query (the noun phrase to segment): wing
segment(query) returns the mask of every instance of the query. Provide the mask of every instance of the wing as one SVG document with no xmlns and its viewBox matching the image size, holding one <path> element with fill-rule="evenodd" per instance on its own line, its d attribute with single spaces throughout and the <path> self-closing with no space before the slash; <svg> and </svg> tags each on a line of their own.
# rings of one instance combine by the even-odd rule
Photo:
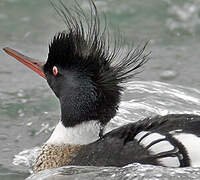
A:
<svg viewBox="0 0 200 180">
<path fill-rule="evenodd" d="M 158 116 L 151 119 L 147 119 L 137 123 L 136 131 L 142 127 L 144 130 L 135 133 L 134 139 L 136 139 L 139 145 L 143 146 L 147 150 L 148 150 L 150 155 L 157 159 L 160 165 L 174 167 L 179 167 L 194 166 L 192 167 L 200 166 L 200 116 L 184 114 L 180 115 L 175 115 L 170 115 L 164 116 L 162 117 Z"/>
<path fill-rule="evenodd" d="M 81 148 L 78 154 L 72 161 L 70 164 L 75 165 L 83 165 L 106 166 L 123 166 L 135 162 L 145 164 L 149 164 L 166 166 L 173 167 L 200 166 L 200 120 L 200 116 L 183 114 L 184 115 L 168 115 L 163 117 L 159 116 L 149 119 L 145 119 L 136 123 L 129 124 L 121 127 L 112 131 L 104 136 L 98 141 L 85 146 Z"/>
</svg>

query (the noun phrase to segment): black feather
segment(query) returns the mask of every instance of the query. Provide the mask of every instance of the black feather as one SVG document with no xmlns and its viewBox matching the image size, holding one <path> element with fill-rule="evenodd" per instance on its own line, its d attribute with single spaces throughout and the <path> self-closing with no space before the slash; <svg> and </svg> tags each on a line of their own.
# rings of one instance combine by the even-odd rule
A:
<svg viewBox="0 0 200 180">
<path fill-rule="evenodd" d="M 123 40 L 120 34 L 116 34 L 120 37 L 114 36 L 114 46 L 111 50 L 110 45 L 110 41 L 109 30 L 107 29 L 106 18 L 104 18 L 104 22 L 101 26 L 100 17 L 97 11 L 97 9 L 93 1 L 89 0 L 90 6 L 90 12 L 88 17 L 88 13 L 87 15 L 76 0 L 76 2 L 74 7 L 70 9 L 60 0 L 56 3 L 52 1 L 51 2 L 52 5 L 60 16 L 61 16 L 67 27 L 67 30 L 56 35 L 55 36 L 49 48 L 49 59 L 54 62 L 51 64 L 57 64 L 62 66 L 68 68 L 69 65 L 73 64 L 82 66 L 82 69 L 86 67 L 94 73 L 96 77 L 96 81 L 95 82 L 99 85 L 106 86 L 107 88 L 114 83 L 114 85 L 125 82 L 129 80 L 136 74 L 138 74 L 134 71 L 138 69 L 149 60 L 149 53 L 144 54 L 145 49 L 148 43 L 141 47 L 139 46 L 135 49 L 127 48 L 122 56 L 122 50 L 120 46 Z M 59 56 L 60 58 L 51 58 L 51 56 Z"/>
<path fill-rule="evenodd" d="M 140 47 L 139 45 L 136 49 L 127 48 L 124 52 L 120 45 L 125 42 L 119 33 L 118 36 L 114 36 L 114 41 L 113 48 L 110 47 L 111 38 L 107 25 L 106 17 L 104 16 L 103 24 L 100 23 L 101 16 L 99 15 L 96 7 L 93 1 L 89 0 L 90 8 L 89 13 L 86 13 L 81 7 L 77 1 L 75 1 L 75 5 L 71 8 L 66 7 L 62 0 L 56 1 L 50 1 L 54 8 L 65 23 L 67 27 L 66 31 L 64 31 L 55 35 L 49 47 L 48 60 L 44 67 L 44 71 L 47 77 L 51 76 L 53 66 L 57 66 L 67 71 L 74 72 L 76 77 L 81 76 L 85 77 L 87 83 L 82 83 L 80 91 L 84 92 L 82 100 L 86 100 L 85 104 L 80 106 L 76 108 L 77 110 L 86 113 L 79 116 L 74 112 L 73 117 L 77 116 L 73 122 L 95 119 L 100 119 L 103 124 L 107 123 L 116 113 L 120 99 L 120 96 L 123 89 L 122 83 L 126 82 L 131 79 L 134 75 L 138 73 L 138 69 L 147 62 L 149 53 L 144 54 L 147 43 Z M 55 84 L 49 81 L 48 82 L 58 97 L 61 97 L 60 89 L 50 84 Z M 95 98 L 90 96 L 89 92 L 93 92 L 95 94 Z M 71 90 L 64 90 L 69 94 Z M 86 118 L 81 120 L 80 121 L 80 116 Z M 78 96 L 74 92 L 73 96 Z M 82 77 L 81 81 L 84 81 Z M 70 111 L 76 111 L 72 109 Z"/>
</svg>

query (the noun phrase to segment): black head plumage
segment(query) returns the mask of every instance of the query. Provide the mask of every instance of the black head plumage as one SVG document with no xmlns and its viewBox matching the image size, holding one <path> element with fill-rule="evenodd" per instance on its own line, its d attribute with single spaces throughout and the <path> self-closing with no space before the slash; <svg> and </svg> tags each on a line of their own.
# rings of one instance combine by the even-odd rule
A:
<svg viewBox="0 0 200 180">
<path fill-rule="evenodd" d="M 122 50 L 119 45 L 123 42 L 121 36 L 114 38 L 114 43 L 113 48 L 110 48 L 110 41 L 109 30 L 108 32 L 106 20 L 103 26 L 100 23 L 100 17 L 93 1 L 89 0 L 90 7 L 90 11 L 87 15 L 77 2 L 73 9 L 68 9 L 62 1 L 55 3 L 52 0 L 52 5 L 64 21 L 67 27 L 66 31 L 56 34 L 49 47 L 48 59 L 44 67 L 44 71 L 47 77 L 48 82 L 51 87 L 60 100 L 62 112 L 62 120 L 65 126 L 73 126 L 84 121 L 97 120 L 104 124 L 114 117 L 120 101 L 120 96 L 123 89 L 122 83 L 126 82 L 132 78 L 139 71 L 135 71 L 143 65 L 148 59 L 149 53 L 143 55 L 147 42 L 142 48 L 138 47 L 135 49 L 128 49 L 122 54 Z M 59 72 L 57 76 L 53 76 L 52 69 L 54 66 L 58 67 Z"/>
</svg>

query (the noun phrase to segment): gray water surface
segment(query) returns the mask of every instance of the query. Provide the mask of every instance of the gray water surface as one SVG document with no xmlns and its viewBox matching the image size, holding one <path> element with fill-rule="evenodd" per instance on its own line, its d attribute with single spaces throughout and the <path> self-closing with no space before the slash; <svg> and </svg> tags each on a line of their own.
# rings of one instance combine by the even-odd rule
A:
<svg viewBox="0 0 200 180">
<path fill-rule="evenodd" d="M 125 123 L 138 120 L 151 115 L 160 114 L 164 115 L 170 113 L 192 113 L 199 114 L 200 88 L 199 72 L 200 68 L 200 0 L 123 0 L 102 0 L 95 2 L 100 13 L 104 12 L 111 23 L 111 31 L 117 27 L 123 32 L 126 40 L 132 42 L 137 45 L 146 41 L 150 40 L 147 51 L 151 51 L 151 59 L 145 66 L 142 73 L 138 75 L 131 84 L 127 84 L 128 89 L 124 95 L 118 115 L 110 124 L 110 128 L 117 127 Z M 28 177 L 32 158 L 30 151 L 35 147 L 40 147 L 48 138 L 59 118 L 60 111 L 58 101 L 48 87 L 46 81 L 35 74 L 0 50 L 0 166 L 0 179 L 4 180 L 13 179 L 19 180 Z M 7 46 L 14 48 L 29 56 L 43 60 L 47 59 L 48 45 L 56 32 L 65 30 L 65 25 L 51 6 L 48 0 L 39 1 L 33 0 L 0 0 L 0 49 Z M 164 168 L 149 166 L 151 170 L 146 171 L 146 166 L 134 165 L 131 167 L 119 169 L 108 169 L 110 177 L 117 172 L 123 171 L 120 177 L 128 177 L 131 168 L 134 173 L 136 173 L 135 178 L 141 179 L 143 178 L 150 179 L 151 172 L 153 180 L 155 174 L 162 174 L 156 179 L 161 179 L 167 176 Z M 166 171 L 173 173 L 173 177 L 169 176 L 168 178 L 198 179 L 200 176 L 197 172 L 198 168 L 194 169 L 190 168 L 185 170 L 176 170 L 170 169 Z M 102 169 L 94 168 L 86 168 L 90 173 L 89 179 L 92 179 L 102 172 Z M 86 11 L 88 8 L 88 1 L 82 0 L 81 5 Z M 73 3 L 73 0 L 63 0 L 69 8 Z M 73 176 L 80 180 L 82 177 L 76 176 L 76 171 L 80 172 L 78 167 L 70 173 L 75 172 Z M 30 150 L 20 156 L 15 156 L 22 152 Z M 66 172 L 66 177 L 70 178 Z M 143 170 L 143 176 L 140 175 Z M 167 84 L 159 83 L 163 82 Z"/>
</svg>

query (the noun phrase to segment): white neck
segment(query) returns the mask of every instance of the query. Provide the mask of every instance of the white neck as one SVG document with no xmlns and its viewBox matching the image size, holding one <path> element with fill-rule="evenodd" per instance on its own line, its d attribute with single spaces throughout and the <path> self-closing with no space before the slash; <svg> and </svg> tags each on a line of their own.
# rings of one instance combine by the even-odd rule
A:
<svg viewBox="0 0 200 180">
<path fill-rule="evenodd" d="M 93 142 L 99 139 L 100 126 L 99 126 L 98 122 L 93 120 L 93 121 L 84 122 L 73 127 L 64 127 L 61 121 L 58 123 L 54 130 L 52 134 L 46 143 L 47 144 L 54 144 L 59 145 L 68 144 L 79 145 L 88 144 Z"/>
</svg>

